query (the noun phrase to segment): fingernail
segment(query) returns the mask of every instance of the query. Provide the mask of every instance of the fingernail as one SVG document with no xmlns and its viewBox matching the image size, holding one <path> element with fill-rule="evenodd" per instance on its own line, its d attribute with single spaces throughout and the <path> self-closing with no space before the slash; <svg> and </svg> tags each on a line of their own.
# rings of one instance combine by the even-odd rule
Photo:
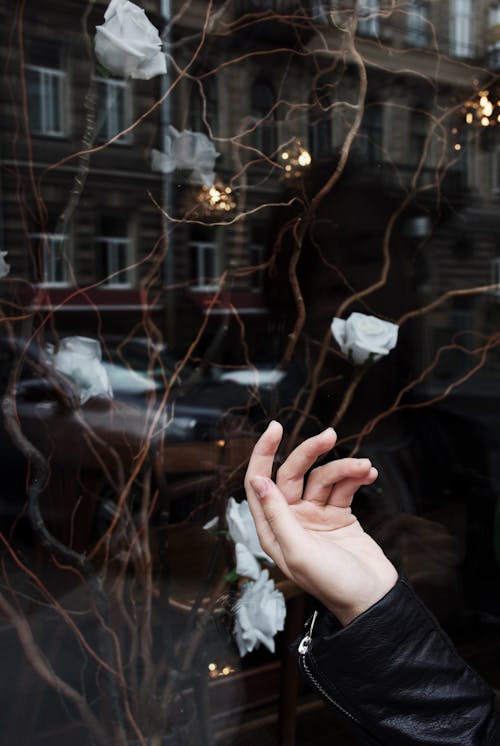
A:
<svg viewBox="0 0 500 746">
<path fill-rule="evenodd" d="M 250 481 L 251 486 L 259 497 L 262 497 L 266 495 L 269 489 L 269 480 L 263 477 L 259 476 L 254 476 Z"/>
</svg>

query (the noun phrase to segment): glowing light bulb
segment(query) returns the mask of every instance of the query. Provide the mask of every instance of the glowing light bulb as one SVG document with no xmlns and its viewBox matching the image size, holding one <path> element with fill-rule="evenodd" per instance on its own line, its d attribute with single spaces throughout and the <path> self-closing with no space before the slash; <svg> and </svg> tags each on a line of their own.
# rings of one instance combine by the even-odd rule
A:
<svg viewBox="0 0 500 746">
<path fill-rule="evenodd" d="M 473 121 L 473 116 L 472 112 L 467 112 L 466 117 L 466 122 L 467 124 L 471 124 Z"/>
<path fill-rule="evenodd" d="M 454 145 L 454 149 L 457 151 L 460 151 L 462 148 L 461 144 L 457 143 Z"/>
<path fill-rule="evenodd" d="M 299 165 L 303 167 L 309 166 L 311 163 L 311 157 L 308 151 L 304 150 L 299 154 L 298 161 Z"/>
<path fill-rule="evenodd" d="M 493 110 L 493 105 L 492 103 L 488 101 L 486 105 L 483 108 L 483 114 L 488 117 L 492 116 Z"/>
<path fill-rule="evenodd" d="M 490 122 L 490 121 L 488 117 L 484 116 L 481 120 L 481 124 L 484 128 L 485 127 L 489 126 Z"/>
<path fill-rule="evenodd" d="M 286 150 L 285 152 L 283 152 L 281 156 L 283 160 L 288 160 L 289 156 L 289 154 Z"/>
</svg>

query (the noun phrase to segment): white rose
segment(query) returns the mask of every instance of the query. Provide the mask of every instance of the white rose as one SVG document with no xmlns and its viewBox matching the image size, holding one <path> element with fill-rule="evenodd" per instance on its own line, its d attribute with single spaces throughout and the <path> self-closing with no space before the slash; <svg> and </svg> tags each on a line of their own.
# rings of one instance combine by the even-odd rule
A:
<svg viewBox="0 0 500 746">
<path fill-rule="evenodd" d="M 341 350 L 354 364 L 360 365 L 366 362 L 373 362 L 386 355 L 396 346 L 398 335 L 398 325 L 380 319 L 376 317 L 355 312 L 346 320 L 334 318 L 331 325 L 331 331 Z"/>
<path fill-rule="evenodd" d="M 235 608 L 236 616 L 234 630 L 235 638 L 241 657 L 263 644 L 273 653 L 275 649 L 274 637 L 278 631 L 283 630 L 286 614 L 286 607 L 284 598 L 282 593 L 275 589 L 274 582 L 269 577 L 269 572 L 264 570 L 256 581 L 248 581 L 243 585 L 240 597 Z"/>
<path fill-rule="evenodd" d="M 97 340 L 85 337 L 76 336 L 63 338 L 60 343 L 58 352 L 51 354 L 49 347 L 46 352 L 52 357 L 52 364 L 56 370 L 71 379 L 77 387 L 80 394 L 81 404 L 85 403 L 90 397 L 101 395 L 112 397 L 112 391 L 107 373 L 101 362 L 101 346 Z"/>
<path fill-rule="evenodd" d="M 255 526 L 248 503 L 245 499 L 240 504 L 231 496 L 228 501 L 226 512 L 226 520 L 230 536 L 235 543 L 244 545 L 247 549 L 254 557 L 266 560 L 272 564 L 274 563 L 271 559 L 262 549 L 259 542 Z"/>
<path fill-rule="evenodd" d="M 236 566 L 236 572 L 239 576 L 249 578 L 256 580 L 259 578 L 261 571 L 261 566 L 255 557 L 245 545 L 239 542 L 235 544 Z"/>
<path fill-rule="evenodd" d="M 111 72 L 119 76 L 141 79 L 150 79 L 155 76 L 166 72 L 166 62 L 165 55 L 161 50 L 162 44 L 158 31 L 148 19 L 144 10 L 128 0 L 111 0 L 104 15 L 105 23 L 96 27 L 95 46 L 95 53 L 100 63 Z"/>
<path fill-rule="evenodd" d="M 4 258 L 7 254 L 7 252 L 5 251 L 1 251 L 0 254 L 0 279 L 8 275 L 8 274 L 10 270 L 10 265 L 6 263 Z"/>
<path fill-rule="evenodd" d="M 174 127 L 170 125 L 170 134 L 165 136 L 165 151 L 152 150 L 152 166 L 153 170 L 170 173 L 177 169 L 192 171 L 192 183 L 200 183 L 210 187 L 215 181 L 215 160 L 219 155 L 213 143 L 207 135 L 189 130 L 178 132 Z"/>
</svg>

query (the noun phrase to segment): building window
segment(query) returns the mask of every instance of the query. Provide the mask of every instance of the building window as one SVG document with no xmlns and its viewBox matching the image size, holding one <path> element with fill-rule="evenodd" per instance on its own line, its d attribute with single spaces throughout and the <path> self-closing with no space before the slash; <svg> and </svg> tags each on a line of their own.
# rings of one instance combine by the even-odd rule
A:
<svg viewBox="0 0 500 746">
<path fill-rule="evenodd" d="M 329 18 L 329 13 L 328 4 L 327 0 L 312 0 L 311 5 L 310 11 L 312 20 L 317 23 L 324 24 L 328 22 Z"/>
<path fill-rule="evenodd" d="M 100 233 L 96 238 L 96 242 L 98 254 L 98 259 L 101 269 L 101 276 L 106 287 L 114 287 L 119 288 L 131 286 L 132 244 L 128 234 L 127 226 L 123 219 L 114 217 L 105 217 L 101 220 Z"/>
<path fill-rule="evenodd" d="M 25 68 L 29 119 L 31 132 L 51 136 L 61 136 L 65 133 L 64 108 L 66 73 L 62 70 L 36 65 L 27 64 Z"/>
<path fill-rule="evenodd" d="M 490 41 L 488 45 L 488 66 L 494 71 L 498 72 L 500 69 L 500 4 L 498 4 L 489 8 L 489 31 Z"/>
<path fill-rule="evenodd" d="M 382 116 L 383 110 L 381 106 L 368 104 L 366 107 L 362 123 L 356 139 L 356 150 L 359 156 L 366 162 L 372 165 L 383 160 L 383 137 Z"/>
<path fill-rule="evenodd" d="M 271 155 L 276 151 L 277 145 L 277 127 L 274 107 L 276 100 L 276 95 L 273 87 L 268 81 L 262 80 L 256 80 L 252 86 L 251 93 L 251 114 L 253 118 L 255 127 L 252 133 L 252 145 L 259 151 L 267 155 Z"/>
<path fill-rule="evenodd" d="M 129 88 L 125 80 L 99 77 L 95 79 L 96 83 L 97 104 L 96 109 L 96 125 L 97 139 L 101 141 L 107 141 L 126 128 L 131 119 L 130 112 L 130 103 Z M 114 142 L 125 145 L 131 141 L 131 134 L 127 133 Z"/>
<path fill-rule="evenodd" d="M 212 289 L 217 286 L 216 257 L 216 244 L 211 242 L 197 241 L 191 243 L 191 249 L 193 258 L 194 274 L 194 286 L 199 289 Z"/>
<path fill-rule="evenodd" d="M 427 0 L 411 0 L 408 7 L 407 16 L 407 40 L 409 44 L 415 47 L 426 47 L 429 41 L 429 9 Z"/>
<path fill-rule="evenodd" d="M 472 0 L 451 0 L 450 9 L 450 50 L 451 54 L 457 57 L 473 57 L 473 7 Z"/>
<path fill-rule="evenodd" d="M 62 234 L 41 232 L 31 234 L 31 238 L 38 260 L 40 284 L 51 286 L 63 286 L 68 284 L 69 278 L 69 258 L 68 254 L 69 248 L 67 238 Z"/>
<path fill-rule="evenodd" d="M 380 0 L 361 0 L 359 7 L 358 30 L 361 35 L 368 36 L 377 36 L 379 32 L 380 20 L 379 14 L 380 6 Z"/>
<path fill-rule="evenodd" d="M 201 226 L 194 226 L 190 242 L 190 249 L 193 283 L 193 287 L 200 290 L 212 290 L 218 287 L 218 274 L 217 245 L 215 229 Z"/>
</svg>

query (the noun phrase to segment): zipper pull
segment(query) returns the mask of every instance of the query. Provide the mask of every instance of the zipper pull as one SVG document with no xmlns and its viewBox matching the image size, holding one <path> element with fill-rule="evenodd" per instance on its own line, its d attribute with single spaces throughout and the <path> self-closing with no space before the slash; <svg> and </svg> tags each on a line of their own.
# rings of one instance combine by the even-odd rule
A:
<svg viewBox="0 0 500 746">
<path fill-rule="evenodd" d="M 309 648 L 310 644 L 312 640 L 312 634 L 318 613 L 316 609 L 310 619 L 306 624 L 308 630 L 305 635 L 301 640 L 299 644 L 298 649 L 299 654 L 304 655 L 306 654 Z"/>
</svg>

